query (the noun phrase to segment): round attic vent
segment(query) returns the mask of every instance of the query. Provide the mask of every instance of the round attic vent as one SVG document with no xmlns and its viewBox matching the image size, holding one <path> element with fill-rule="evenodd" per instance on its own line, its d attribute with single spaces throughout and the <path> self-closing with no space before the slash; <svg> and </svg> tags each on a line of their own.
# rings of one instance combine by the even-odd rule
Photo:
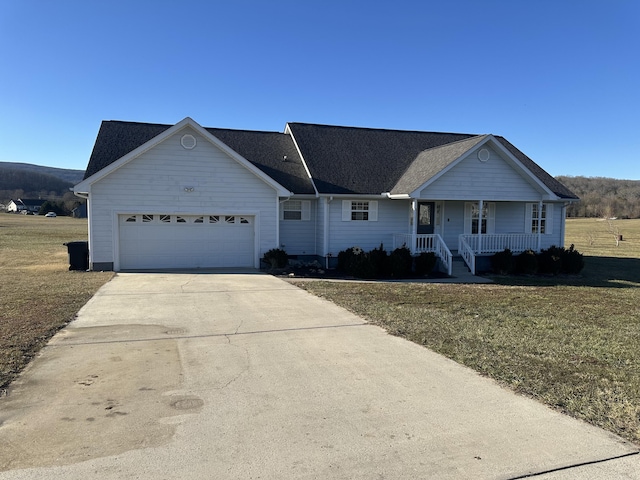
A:
<svg viewBox="0 0 640 480">
<path fill-rule="evenodd" d="M 490 156 L 490 153 L 488 149 L 484 148 L 478 151 L 478 158 L 481 162 L 485 162 L 489 160 Z"/>
<path fill-rule="evenodd" d="M 187 134 L 186 134 L 181 137 L 181 144 L 185 149 L 189 150 L 193 149 L 196 145 L 197 144 L 196 139 L 193 135 Z"/>
</svg>

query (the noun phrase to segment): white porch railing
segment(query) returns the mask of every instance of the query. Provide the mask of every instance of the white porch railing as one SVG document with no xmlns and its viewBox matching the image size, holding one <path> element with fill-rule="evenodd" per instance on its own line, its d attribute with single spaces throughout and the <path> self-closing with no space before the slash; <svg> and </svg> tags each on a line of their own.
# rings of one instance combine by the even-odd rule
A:
<svg viewBox="0 0 640 480">
<path fill-rule="evenodd" d="M 448 275 L 452 275 L 452 254 L 439 234 L 394 234 L 393 239 L 393 249 L 406 247 L 415 255 L 425 252 L 434 252 L 436 256 L 445 266 Z"/>
<path fill-rule="evenodd" d="M 497 253 L 508 249 L 515 253 L 520 253 L 529 250 L 537 251 L 539 238 L 536 234 L 494 234 L 472 235 L 459 235 L 458 252 L 462 257 L 471 271 L 475 276 L 475 257 L 478 255 Z"/>
</svg>

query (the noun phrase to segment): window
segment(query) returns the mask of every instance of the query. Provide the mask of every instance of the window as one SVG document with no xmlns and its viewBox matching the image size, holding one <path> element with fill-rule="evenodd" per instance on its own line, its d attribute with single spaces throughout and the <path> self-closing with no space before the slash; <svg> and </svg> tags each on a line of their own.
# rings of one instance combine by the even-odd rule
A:
<svg viewBox="0 0 640 480">
<path fill-rule="evenodd" d="M 235 222 L 235 216 L 225 216 L 225 222 L 230 224 L 234 224 Z"/>
<path fill-rule="evenodd" d="M 219 216 L 215 215 L 217 216 L 209 216 L 209 223 L 213 224 L 218 223 L 219 223 Z"/>
<path fill-rule="evenodd" d="M 127 217 L 125 221 L 125 222 L 130 223 L 135 222 L 137 221 L 137 217 L 136 215 L 132 215 L 128 217 Z"/>
<path fill-rule="evenodd" d="M 483 203 L 482 214 L 481 216 L 478 202 L 471 205 L 471 234 L 478 234 L 480 225 L 481 225 L 481 233 L 486 235 L 487 231 L 487 213 L 488 209 L 486 203 Z"/>
<path fill-rule="evenodd" d="M 310 221 L 310 206 L 311 202 L 307 200 L 287 200 L 282 203 L 280 218 L 282 220 Z"/>
<path fill-rule="evenodd" d="M 142 222 L 144 223 L 148 223 L 153 221 L 153 215 L 147 214 L 143 214 L 142 217 Z"/>
<path fill-rule="evenodd" d="M 342 221 L 377 221 L 378 211 L 378 201 L 364 201 L 360 200 L 356 201 L 348 200 L 344 200 L 342 206 Z"/>
<path fill-rule="evenodd" d="M 181 216 L 176 216 L 176 222 L 179 223 L 187 223 L 185 218 Z"/>
<path fill-rule="evenodd" d="M 200 217 L 195 218 L 194 223 L 197 224 L 202 224 L 204 221 L 204 217 L 200 216 Z"/>
<path fill-rule="evenodd" d="M 465 219 L 464 230 L 464 234 L 491 234 L 495 233 L 495 202 L 483 202 L 482 212 L 480 212 L 479 202 L 466 202 L 465 206 L 464 221 Z"/>
<path fill-rule="evenodd" d="M 536 234 L 551 234 L 552 230 L 553 204 L 543 204 L 541 209 L 539 203 L 532 203 L 527 205 L 525 226 L 527 233 Z"/>
<path fill-rule="evenodd" d="M 364 201 L 362 202 L 351 202 L 351 220 L 358 221 L 369 221 L 369 201 Z"/>
<path fill-rule="evenodd" d="M 164 223 L 170 223 L 171 221 L 171 216 L 169 215 L 160 215 L 160 221 Z"/>
</svg>

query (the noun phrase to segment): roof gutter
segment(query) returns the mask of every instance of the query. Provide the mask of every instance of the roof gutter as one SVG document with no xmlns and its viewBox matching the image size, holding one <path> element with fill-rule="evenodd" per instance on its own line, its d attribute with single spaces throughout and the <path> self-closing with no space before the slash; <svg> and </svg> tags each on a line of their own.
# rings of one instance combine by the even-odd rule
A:
<svg viewBox="0 0 640 480">
<path fill-rule="evenodd" d="M 389 192 L 385 192 L 380 195 L 385 196 L 390 199 L 411 199 L 412 197 L 408 194 L 392 194 Z"/>
</svg>

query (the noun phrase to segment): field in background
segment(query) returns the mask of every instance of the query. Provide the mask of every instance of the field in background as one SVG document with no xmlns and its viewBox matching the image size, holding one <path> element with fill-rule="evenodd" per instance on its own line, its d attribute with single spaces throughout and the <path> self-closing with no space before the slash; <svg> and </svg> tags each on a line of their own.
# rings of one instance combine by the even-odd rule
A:
<svg viewBox="0 0 640 480">
<path fill-rule="evenodd" d="M 566 220 L 565 246 L 569 247 L 572 243 L 582 253 L 589 256 L 630 258 L 640 259 L 640 219 L 622 220 L 618 219 L 610 221 L 599 219 L 589 218 L 571 219 Z M 622 235 L 622 239 L 616 247 L 616 235 Z"/>
<path fill-rule="evenodd" d="M 63 243 L 71 241 L 87 239 L 87 220 L 64 217 L 49 218 L 11 214 L 0 214 L 0 390 L 10 382 L 55 332 L 72 320 L 77 312 L 113 274 L 108 272 L 83 272 L 69 271 L 67 250 Z"/>
</svg>

